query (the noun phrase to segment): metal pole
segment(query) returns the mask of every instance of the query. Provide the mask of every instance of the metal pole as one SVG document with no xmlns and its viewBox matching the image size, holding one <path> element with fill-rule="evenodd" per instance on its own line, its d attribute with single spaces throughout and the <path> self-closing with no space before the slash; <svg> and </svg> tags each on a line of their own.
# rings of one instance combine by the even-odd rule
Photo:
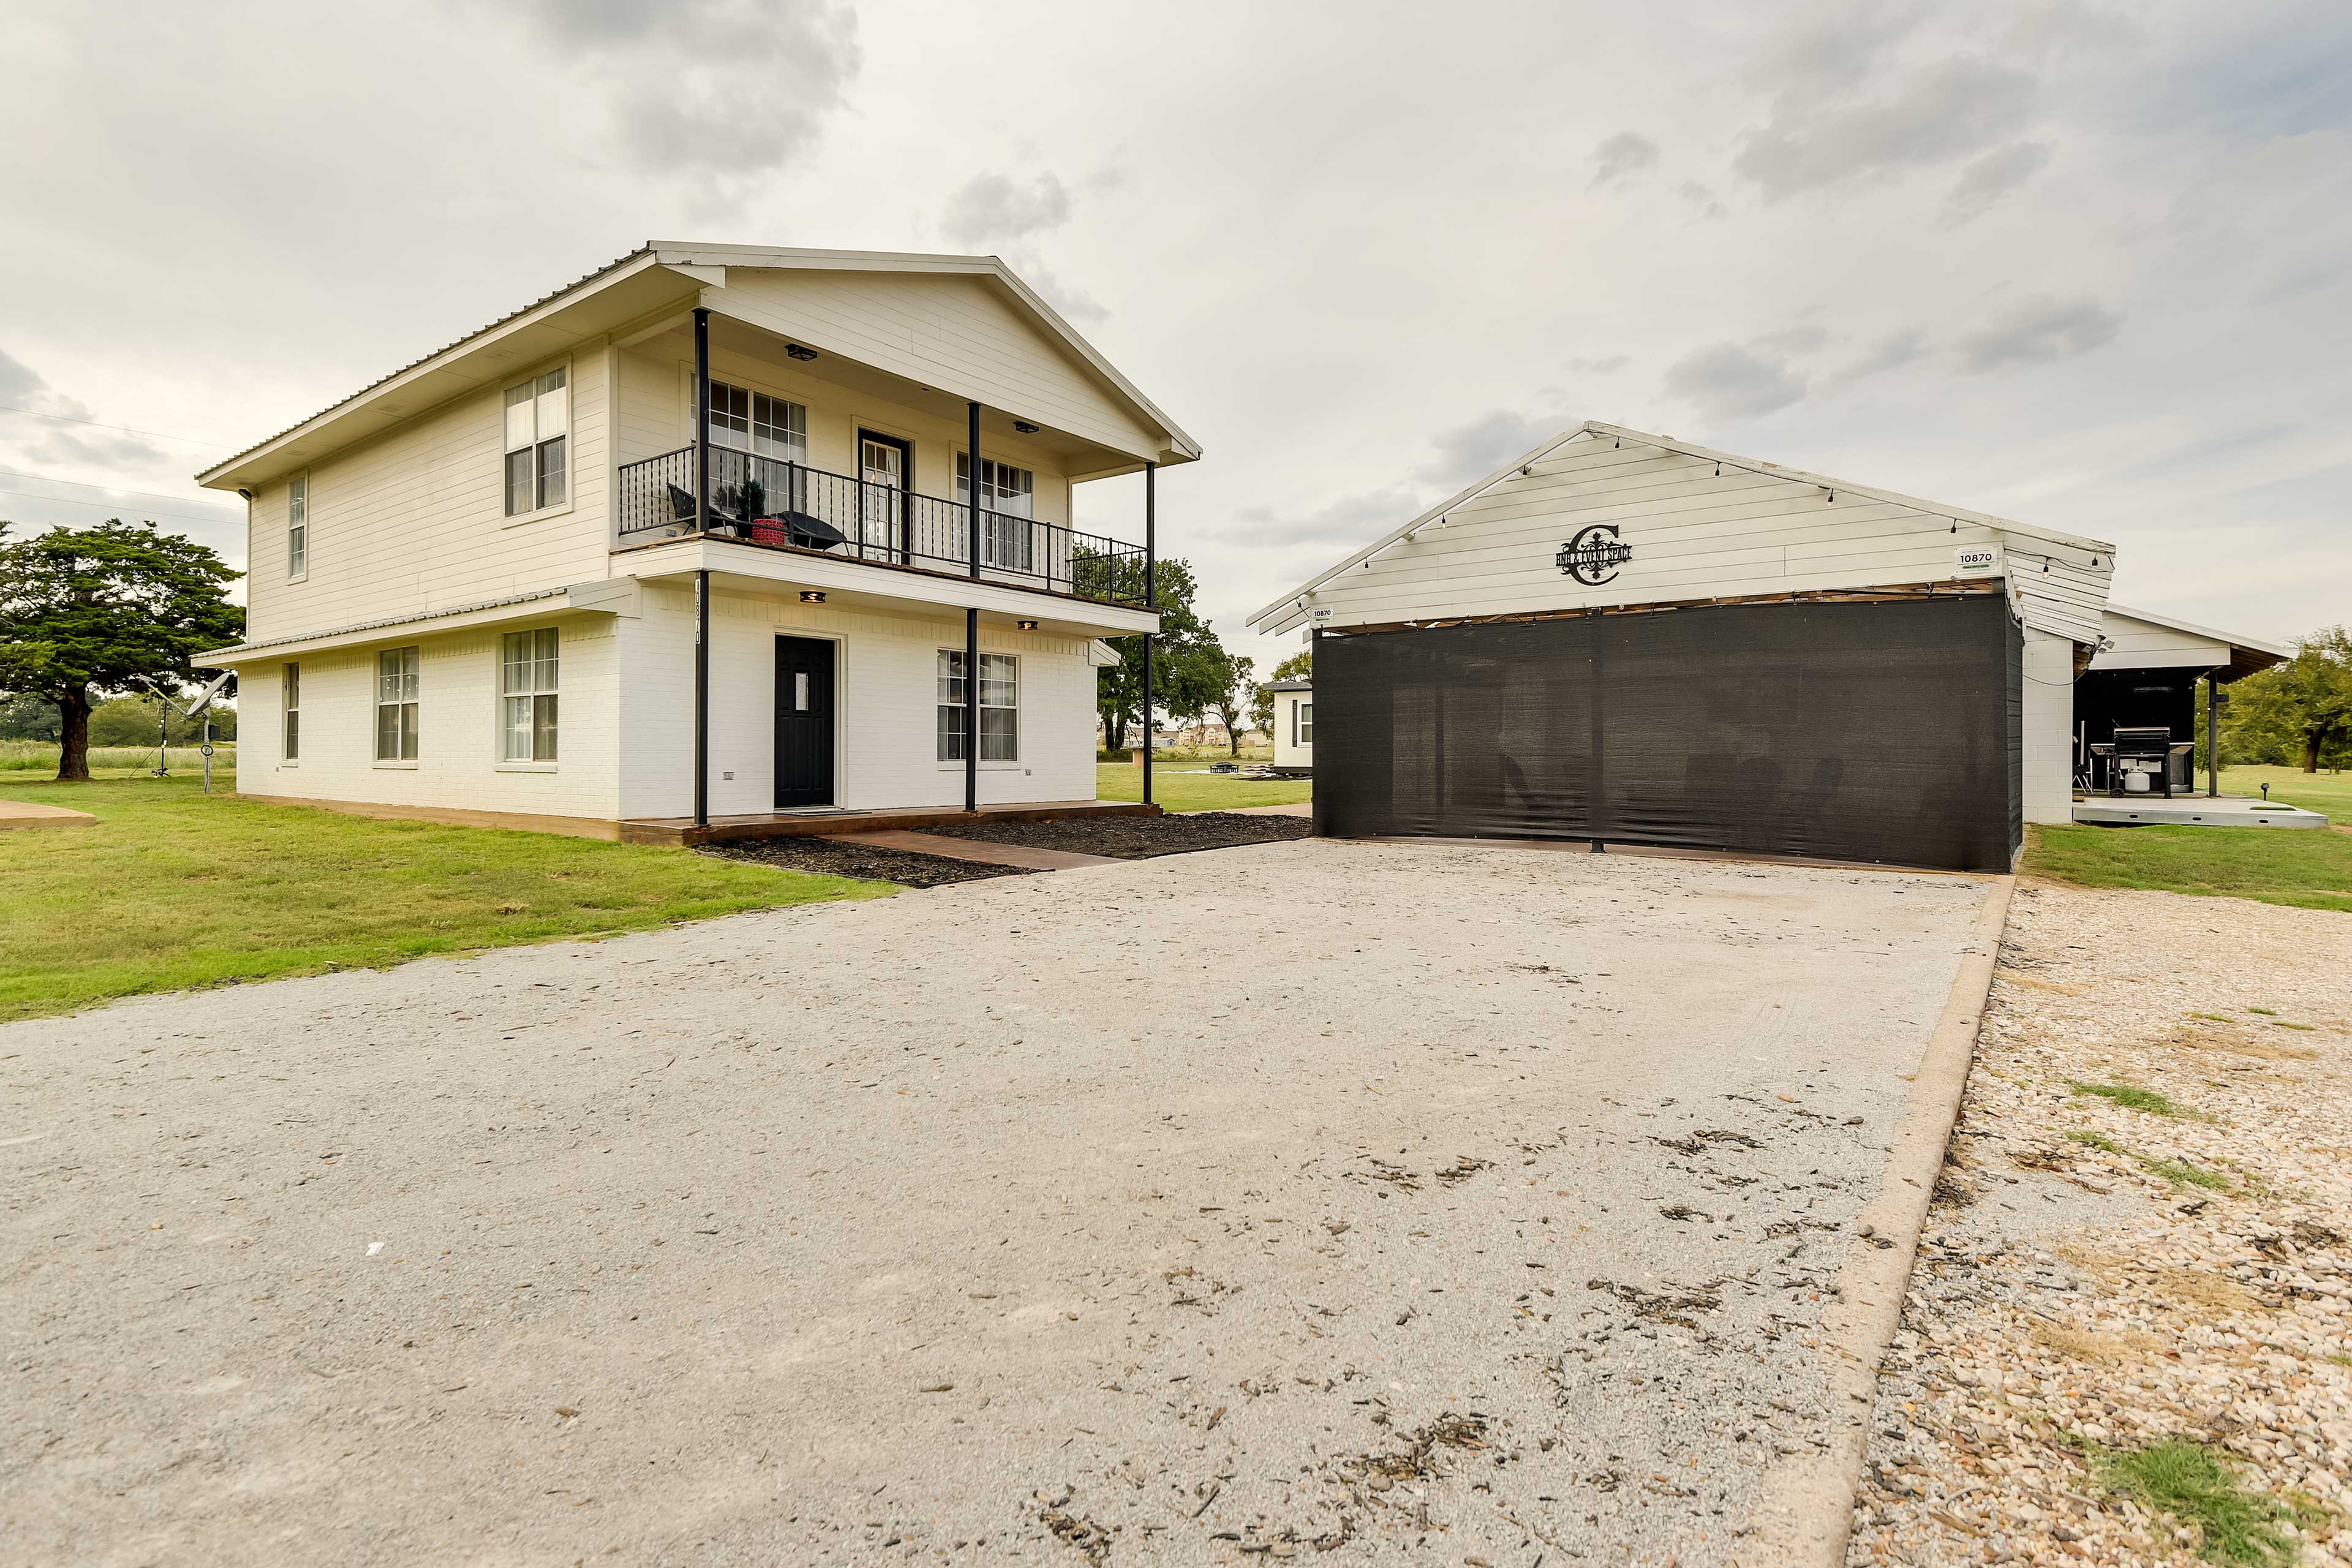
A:
<svg viewBox="0 0 2352 1568">
<path fill-rule="evenodd" d="M 979 627 L 977 607 L 969 607 L 966 614 L 965 693 L 966 754 L 965 763 L 965 809 L 969 814 L 977 811 L 977 781 L 980 676 Z"/>
<path fill-rule="evenodd" d="M 2210 672 L 2207 678 L 2207 714 L 2209 779 L 2208 797 L 2218 797 L 2219 729 L 2218 721 L 2220 691 L 2218 683 Z"/>
<path fill-rule="evenodd" d="M 981 424 L 981 404 L 973 400 L 968 404 L 969 427 L 968 433 L 969 468 L 968 499 L 970 505 L 969 569 L 971 577 L 977 579 L 981 574 L 981 553 L 982 460 L 980 446 Z"/>
<path fill-rule="evenodd" d="M 1143 749 L 1141 801 L 1148 805 L 1153 803 L 1153 689 L 1155 636 L 1145 633 L 1142 700 Z M 1145 555 L 1146 607 L 1156 611 L 1156 462 L 1147 461 L 1144 468 L 1146 527 Z"/>
<path fill-rule="evenodd" d="M 696 574 L 696 608 L 694 749 L 695 826 L 709 826 L 708 777 L 709 595 L 709 570 L 699 568 Z M 696 519 L 698 538 L 708 533 L 709 523 L 709 309 L 698 307 L 694 312 L 696 417 Z"/>
<path fill-rule="evenodd" d="M 201 742 L 204 774 L 204 793 L 208 795 L 211 792 L 212 773 L 212 728 L 208 707 L 205 715 Z"/>
<path fill-rule="evenodd" d="M 708 771 L 709 602 L 709 574 L 707 569 L 696 571 L 696 612 L 694 741 L 695 755 L 695 826 L 708 826 Z"/>
<path fill-rule="evenodd" d="M 1591 852 L 1606 853 L 1604 746 L 1603 674 L 1603 625 L 1601 609 L 1597 605 L 1589 611 L 1591 641 L 1590 667 L 1591 675 L 1590 734 L 1591 786 L 1589 811 Z"/>
</svg>

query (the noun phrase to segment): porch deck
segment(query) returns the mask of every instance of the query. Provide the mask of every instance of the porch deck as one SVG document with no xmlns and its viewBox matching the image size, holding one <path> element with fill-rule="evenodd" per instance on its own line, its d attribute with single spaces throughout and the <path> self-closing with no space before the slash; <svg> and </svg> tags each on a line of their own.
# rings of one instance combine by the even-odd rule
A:
<svg viewBox="0 0 2352 1568">
<path fill-rule="evenodd" d="M 2325 829 L 2330 825 L 2326 816 L 2294 806 L 2249 797 L 2180 795 L 2168 799 L 2162 796 L 2095 795 L 2074 802 L 2073 818 L 2075 823 L 2106 826 L 2159 825 Z"/>
<path fill-rule="evenodd" d="M 908 830 L 981 821 L 1040 821 L 1086 816 L 1139 816 L 1161 814 L 1158 805 L 1099 800 L 1048 802 L 982 806 L 974 814 L 957 807 L 852 810 L 822 807 L 759 814 L 713 816 L 707 826 L 698 826 L 690 817 L 625 819 L 617 824 L 622 842 L 677 847 L 757 838 Z"/>
</svg>

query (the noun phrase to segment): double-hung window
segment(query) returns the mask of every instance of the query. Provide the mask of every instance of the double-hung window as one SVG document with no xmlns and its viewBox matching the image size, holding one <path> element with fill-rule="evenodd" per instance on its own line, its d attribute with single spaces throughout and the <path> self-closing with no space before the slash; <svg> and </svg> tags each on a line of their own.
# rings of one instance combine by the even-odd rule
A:
<svg viewBox="0 0 2352 1568">
<path fill-rule="evenodd" d="M 1022 573 L 1034 570 L 1037 553 L 1033 536 L 1034 472 L 983 458 L 982 461 L 982 564 Z M 960 451 L 957 459 L 957 500 L 967 505 L 971 504 L 971 454 Z"/>
<path fill-rule="evenodd" d="M 505 513 L 511 518 L 564 505 L 568 499 L 568 443 L 570 407 L 567 369 L 560 366 L 506 389 L 504 409 L 505 471 Z"/>
<path fill-rule="evenodd" d="M 299 664 L 289 663 L 282 668 L 283 760 L 289 763 L 299 759 L 300 671 Z"/>
<path fill-rule="evenodd" d="M 982 654 L 980 658 L 980 762 L 1018 762 L 1019 758 L 1018 658 L 1010 655 Z M 940 649 L 938 657 L 938 760 L 943 763 L 963 762 L 967 755 L 965 653 L 959 649 Z"/>
<path fill-rule="evenodd" d="M 502 760 L 509 762 L 552 763 L 557 760 L 558 631 L 552 627 L 509 634 L 503 639 L 502 679 Z"/>
<path fill-rule="evenodd" d="M 751 515 L 802 509 L 805 500 L 806 475 L 798 476 L 799 494 L 785 495 L 786 470 L 724 456 L 736 451 L 776 464 L 807 462 L 807 413 L 803 405 L 716 381 L 711 383 L 710 437 L 715 459 L 712 470 L 714 500 L 721 509 Z"/>
<path fill-rule="evenodd" d="M 415 762 L 418 755 L 421 650 L 416 647 L 382 651 L 379 656 L 375 756 L 379 762 Z"/>
<path fill-rule="evenodd" d="M 1293 708 L 1294 729 L 1293 743 L 1298 745 L 1311 744 L 1313 738 L 1313 703 L 1304 699 L 1296 701 Z"/>
<path fill-rule="evenodd" d="M 308 473 L 295 476 L 289 479 L 288 492 L 287 574 L 289 580 L 299 580 L 307 574 Z"/>
</svg>

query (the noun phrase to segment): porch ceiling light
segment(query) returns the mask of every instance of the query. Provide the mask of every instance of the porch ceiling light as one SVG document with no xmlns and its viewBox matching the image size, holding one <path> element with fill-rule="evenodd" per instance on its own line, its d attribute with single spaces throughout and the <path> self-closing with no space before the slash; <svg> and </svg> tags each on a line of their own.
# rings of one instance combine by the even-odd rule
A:
<svg viewBox="0 0 2352 1568">
<path fill-rule="evenodd" d="M 800 592 L 800 601 L 804 604 L 824 604 L 826 600 L 826 593 L 822 590 L 804 589 Z"/>
<path fill-rule="evenodd" d="M 1015 431 L 1025 435 L 1037 433 L 1040 427 L 1036 424 L 1024 420 L 1017 419 L 1013 423 Z"/>
<path fill-rule="evenodd" d="M 1016 621 L 1016 628 L 1026 631 L 1033 631 L 1037 629 L 1040 623 L 1033 619 L 1023 619 Z"/>
<path fill-rule="evenodd" d="M 818 352 L 804 345 L 788 342 L 786 346 L 786 353 L 790 359 L 802 362 L 815 361 L 819 356 Z"/>
</svg>

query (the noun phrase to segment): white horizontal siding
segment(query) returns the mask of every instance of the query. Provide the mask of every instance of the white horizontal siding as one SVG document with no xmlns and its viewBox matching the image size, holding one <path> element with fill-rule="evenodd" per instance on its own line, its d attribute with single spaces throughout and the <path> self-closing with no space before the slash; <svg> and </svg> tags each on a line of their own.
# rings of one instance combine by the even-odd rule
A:
<svg viewBox="0 0 2352 1568">
<path fill-rule="evenodd" d="M 1958 548 L 2011 542 L 2002 531 L 1902 504 L 1734 467 L 1654 446 L 1586 435 L 1460 504 L 1442 519 L 1315 590 L 1310 601 L 1338 626 L 1920 584 L 1956 578 Z M 2035 623 L 2069 637 L 2104 603 L 2105 574 L 2057 563 L 2027 597 Z M 1587 588 L 1560 572 L 1553 556 L 1576 532 L 1593 524 L 1614 525 L 1634 555 L 1607 584 Z"/>
<path fill-rule="evenodd" d="M 2210 668 L 2230 663 L 2231 646 L 2209 637 L 2139 619 L 2111 608 L 2102 616 L 2105 634 L 2116 646 L 2094 657 L 2091 669 L 2174 668 Z"/>
<path fill-rule="evenodd" d="M 571 506 L 560 512 L 520 524 L 503 515 L 503 388 L 472 394 L 383 434 L 313 462 L 310 468 L 308 567 L 304 581 L 289 582 L 285 574 L 286 483 L 276 481 L 259 494 L 254 509 L 247 640 L 259 641 L 465 604 L 604 576 L 608 537 L 605 453 L 609 406 L 604 350 L 599 345 L 569 358 L 572 413 L 569 451 Z M 514 380 L 548 367 L 517 364 Z"/>
<path fill-rule="evenodd" d="M 779 339 L 774 359 L 713 349 L 711 359 L 713 379 L 801 404 L 808 414 L 809 464 L 820 470 L 854 477 L 859 475 L 861 429 L 908 440 L 913 448 L 912 489 L 948 500 L 955 499 L 956 458 L 968 446 L 969 424 L 919 410 L 792 369 Z M 649 345 L 622 352 L 619 379 L 623 389 L 624 463 L 676 450 L 694 439 L 690 357 Z M 1034 477 L 1034 512 L 1039 521 L 1066 524 L 1070 519 L 1070 483 L 1057 456 L 1024 441 L 983 437 L 982 457 L 1030 469 Z"/>
<path fill-rule="evenodd" d="M 713 309 L 911 380 L 1141 458 L 1157 457 L 1160 434 L 1145 429 L 1083 363 L 1033 325 L 978 279 L 872 272 L 787 271 L 730 268 L 727 286 L 706 296 Z"/>
</svg>

